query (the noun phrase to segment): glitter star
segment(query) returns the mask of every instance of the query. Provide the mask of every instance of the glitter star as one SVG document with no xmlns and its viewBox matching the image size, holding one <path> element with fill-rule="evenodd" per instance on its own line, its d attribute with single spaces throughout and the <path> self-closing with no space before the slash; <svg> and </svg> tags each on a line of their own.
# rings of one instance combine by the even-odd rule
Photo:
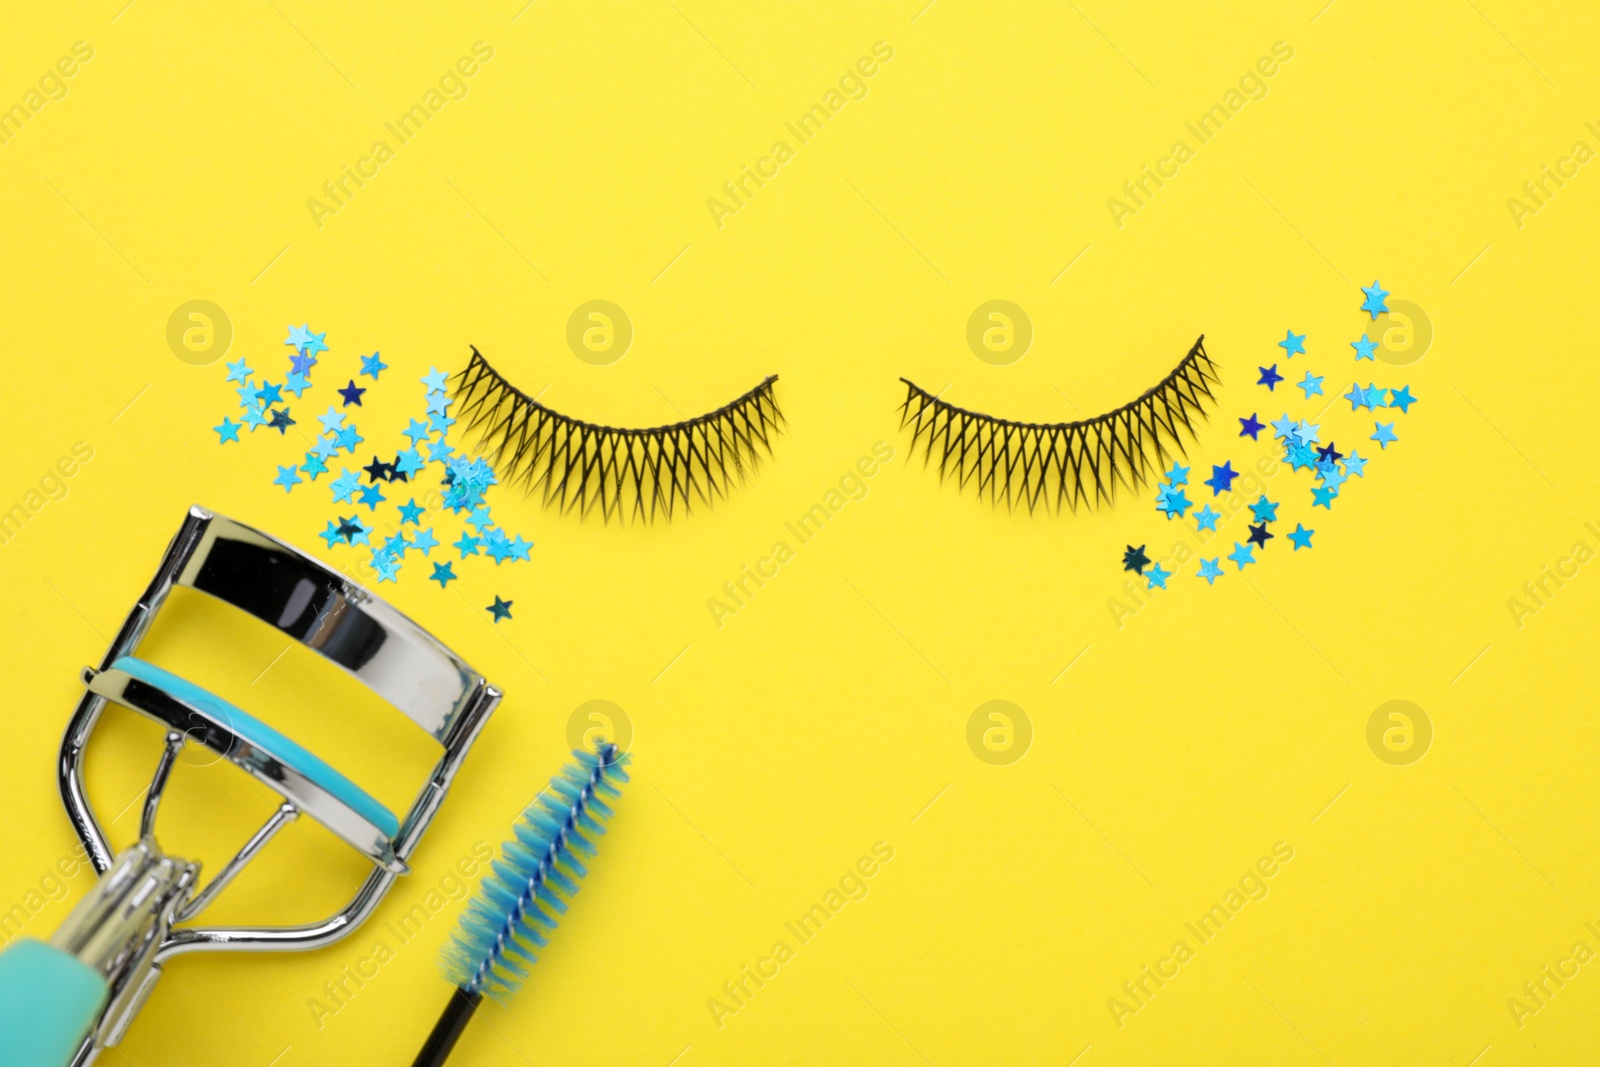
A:
<svg viewBox="0 0 1600 1067">
<path fill-rule="evenodd" d="M 430 365 L 430 372 L 419 380 L 426 385 L 430 393 L 444 392 L 448 376 L 445 372 L 439 371 Z"/>
<path fill-rule="evenodd" d="M 314 357 L 321 352 L 327 351 L 328 347 L 324 342 L 326 331 L 320 334 L 311 332 L 307 326 L 307 343 L 301 346 L 306 355 Z"/>
<path fill-rule="evenodd" d="M 1275 502 L 1270 501 L 1263 493 L 1256 502 L 1249 505 L 1255 519 L 1259 522 L 1265 522 L 1276 521 L 1276 511 L 1279 505 Z"/>
<path fill-rule="evenodd" d="M 232 422 L 231 418 L 225 417 L 223 423 L 213 428 L 219 435 L 219 444 L 224 444 L 230 441 L 239 442 L 238 434 L 242 424 Z"/>
<path fill-rule="evenodd" d="M 494 604 L 484 608 L 492 614 L 495 623 L 512 617 L 510 610 L 514 602 L 503 600 L 496 594 Z"/>
<path fill-rule="evenodd" d="M 327 468 L 321 456 L 314 452 L 309 451 L 305 453 L 306 459 L 300 470 L 310 476 L 311 480 L 315 481 L 320 474 L 327 472 Z"/>
<path fill-rule="evenodd" d="M 264 381 L 261 386 L 257 387 L 255 394 L 258 403 L 263 407 L 268 407 L 281 402 L 281 386 Z"/>
<path fill-rule="evenodd" d="M 372 561 L 372 565 L 378 575 L 378 583 L 386 581 L 397 582 L 396 576 L 400 565 L 398 561 L 381 554 L 376 554 Z"/>
<path fill-rule="evenodd" d="M 341 541 L 341 533 L 338 524 L 330 520 L 327 525 L 326 529 L 318 535 L 326 541 L 328 547 L 332 548 Z"/>
<path fill-rule="evenodd" d="M 1267 530 L 1266 524 L 1263 522 L 1249 526 L 1250 533 L 1247 539 L 1250 543 L 1264 548 L 1266 541 L 1276 536 Z"/>
<path fill-rule="evenodd" d="M 303 393 L 311 384 L 308 378 L 303 374 L 292 372 L 287 375 L 283 388 L 299 399 Z"/>
<path fill-rule="evenodd" d="M 1197 530 L 1208 530 L 1215 531 L 1217 522 L 1222 513 L 1215 511 L 1208 502 L 1200 510 L 1196 511 Z"/>
<path fill-rule="evenodd" d="M 347 449 L 349 453 L 353 455 L 358 444 L 362 443 L 365 439 L 358 434 L 357 429 L 353 424 L 338 431 L 335 437 L 340 447 Z"/>
<path fill-rule="evenodd" d="M 390 465 L 384 462 L 378 457 L 374 456 L 372 463 L 362 469 L 368 474 L 370 482 L 375 483 L 381 480 L 389 480 L 391 469 Z"/>
<path fill-rule="evenodd" d="M 449 417 L 443 413 L 432 413 L 429 417 L 429 432 L 446 433 L 449 427 L 455 424 L 457 420 Z"/>
<path fill-rule="evenodd" d="M 1280 419 L 1276 420 L 1271 424 L 1274 429 L 1275 437 L 1286 439 L 1293 433 L 1295 426 L 1295 421 L 1285 413 Z"/>
<path fill-rule="evenodd" d="M 1147 576 L 1147 589 L 1166 588 L 1166 580 L 1171 576 L 1172 572 L 1164 569 L 1159 563 L 1154 565 Z"/>
<path fill-rule="evenodd" d="M 347 543 L 358 543 L 356 539 L 357 535 L 364 535 L 366 531 L 358 516 L 354 516 L 347 518 L 341 517 L 337 530 L 338 534 L 344 538 Z"/>
<path fill-rule="evenodd" d="M 1386 398 L 1387 390 L 1377 387 L 1374 382 L 1369 384 L 1365 391 L 1369 408 L 1384 408 L 1388 406 Z"/>
<path fill-rule="evenodd" d="M 1266 385 L 1270 391 L 1275 391 L 1275 384 L 1283 380 L 1282 376 L 1278 374 L 1275 363 L 1269 367 L 1259 367 L 1260 375 L 1257 385 Z"/>
<path fill-rule="evenodd" d="M 379 353 L 375 351 L 371 356 L 361 357 L 361 367 L 360 374 L 367 375 L 376 381 L 381 371 L 389 367 L 381 361 Z"/>
<path fill-rule="evenodd" d="M 1175 462 L 1173 467 L 1166 474 L 1166 478 L 1173 486 L 1186 485 L 1188 482 L 1188 473 L 1190 468 L 1180 466 Z"/>
<path fill-rule="evenodd" d="M 391 536 L 385 540 L 380 550 L 385 557 L 392 559 L 398 559 L 403 557 L 407 548 L 411 546 L 411 542 L 407 540 L 402 532 Z"/>
<path fill-rule="evenodd" d="M 426 400 L 426 408 L 430 416 L 444 413 L 453 400 L 443 393 L 430 393 Z"/>
<path fill-rule="evenodd" d="M 1151 562 L 1145 553 L 1146 546 L 1142 545 L 1137 548 L 1128 545 L 1123 558 L 1124 569 L 1133 571 L 1142 575 L 1144 569 Z"/>
<path fill-rule="evenodd" d="M 412 546 L 426 556 L 430 554 L 431 548 L 438 546 L 440 542 L 435 538 L 431 527 L 427 529 L 419 529 L 414 536 Z"/>
<path fill-rule="evenodd" d="M 326 413 L 317 417 L 322 426 L 322 432 L 327 433 L 334 433 L 343 428 L 346 415 L 331 406 Z"/>
<path fill-rule="evenodd" d="M 1410 405 L 1418 401 L 1409 393 L 1409 386 L 1404 386 L 1398 390 L 1390 390 L 1391 399 L 1388 406 L 1399 408 L 1404 413 L 1408 413 Z"/>
<path fill-rule="evenodd" d="M 311 341 L 311 335 L 308 324 L 297 327 L 292 326 L 287 327 L 289 332 L 288 336 L 284 343 L 300 350 L 304 349 Z"/>
<path fill-rule="evenodd" d="M 1266 425 L 1257 421 L 1256 412 L 1247 418 L 1240 418 L 1241 428 L 1239 436 L 1248 436 L 1253 440 L 1257 440 L 1259 433 Z"/>
<path fill-rule="evenodd" d="M 1341 486 L 1347 479 L 1347 475 L 1341 471 L 1336 463 L 1330 462 L 1320 462 L 1317 466 L 1317 476 L 1323 485 L 1334 488 Z"/>
<path fill-rule="evenodd" d="M 353 405 L 362 406 L 361 397 L 366 390 L 356 385 L 352 378 L 346 387 L 336 390 L 343 398 L 343 406 Z"/>
<path fill-rule="evenodd" d="M 420 518 L 425 509 L 416 503 L 413 497 L 406 504 L 399 507 L 402 524 L 409 523 L 420 526 Z"/>
<path fill-rule="evenodd" d="M 1374 351 L 1380 346 L 1375 342 L 1371 341 L 1364 332 L 1359 341 L 1350 343 L 1356 351 L 1356 362 L 1364 359 L 1375 361 Z"/>
<path fill-rule="evenodd" d="M 1315 466 L 1315 453 L 1308 447 L 1297 442 L 1287 448 L 1285 459 L 1291 464 L 1292 471 L 1304 468 L 1311 468 Z"/>
<path fill-rule="evenodd" d="M 1336 451 L 1334 442 L 1330 441 L 1327 445 L 1317 450 L 1318 455 L 1322 461 L 1332 463 L 1342 459 L 1342 454 Z"/>
<path fill-rule="evenodd" d="M 1396 442 L 1397 438 L 1394 429 L 1394 423 L 1384 424 L 1375 422 L 1376 431 L 1370 438 L 1380 444 L 1380 448 L 1386 450 L 1387 443 Z"/>
<path fill-rule="evenodd" d="M 1305 398 L 1309 399 L 1312 395 L 1323 395 L 1323 389 L 1322 384 L 1325 379 L 1321 376 L 1314 376 L 1308 371 L 1302 381 L 1295 384 L 1303 390 Z"/>
<path fill-rule="evenodd" d="M 345 468 L 342 474 L 330 482 L 330 488 L 333 493 L 333 501 L 337 503 L 351 501 L 354 493 L 359 489 L 359 476 Z"/>
<path fill-rule="evenodd" d="M 318 361 L 315 357 L 303 354 L 298 352 L 290 357 L 292 373 L 308 376 Z"/>
<path fill-rule="evenodd" d="M 1227 461 L 1223 466 L 1213 466 L 1213 475 L 1203 483 L 1213 488 L 1214 497 L 1230 489 L 1232 481 L 1239 475 L 1231 469 L 1231 461 Z"/>
<path fill-rule="evenodd" d="M 1386 298 L 1391 292 L 1383 289 L 1379 281 L 1375 280 L 1371 287 L 1361 287 L 1366 299 L 1360 309 L 1369 312 L 1372 320 L 1376 319 L 1379 313 L 1388 313 Z"/>
<path fill-rule="evenodd" d="M 1346 474 L 1364 478 L 1364 467 L 1367 460 L 1361 457 L 1353 450 L 1344 460 L 1344 467 Z"/>
<path fill-rule="evenodd" d="M 447 462 L 455 453 L 454 447 L 442 440 L 437 442 L 429 442 L 429 462 Z"/>
<path fill-rule="evenodd" d="M 409 481 L 409 476 L 419 471 L 426 465 L 419 451 L 413 448 L 401 451 L 398 455 L 394 465 L 397 473 L 402 481 Z"/>
<path fill-rule="evenodd" d="M 294 485 L 300 484 L 303 480 L 299 475 L 295 466 L 291 465 L 278 467 L 278 476 L 273 479 L 273 483 L 284 487 L 287 493 L 291 491 Z"/>
<path fill-rule="evenodd" d="M 1222 576 L 1223 572 L 1220 566 L 1220 560 L 1217 556 L 1209 560 L 1201 559 L 1197 577 L 1206 579 L 1209 585 L 1213 584 L 1216 577 Z"/>
<path fill-rule="evenodd" d="M 453 564 L 448 561 L 441 563 L 433 563 L 434 572 L 429 580 L 439 581 L 441 588 L 445 588 L 450 580 L 457 578 L 453 571 Z"/>
<path fill-rule="evenodd" d="M 512 539 L 510 546 L 513 558 L 518 561 L 531 561 L 530 551 L 534 543 L 526 540 L 519 534 Z"/>
<path fill-rule="evenodd" d="M 1303 548 L 1308 549 L 1312 548 L 1311 538 L 1315 531 L 1306 529 L 1303 524 L 1297 523 L 1296 530 L 1288 534 L 1288 538 L 1293 542 L 1295 552 Z"/>
<path fill-rule="evenodd" d="M 1313 502 L 1312 508 L 1321 506 L 1331 511 L 1331 500 L 1338 496 L 1338 489 L 1334 487 L 1324 487 L 1312 488 Z"/>
<path fill-rule="evenodd" d="M 470 514 L 466 521 L 476 527 L 480 533 L 487 527 L 493 525 L 493 520 L 490 516 L 488 506 L 480 505 Z"/>
<path fill-rule="evenodd" d="M 402 431 L 403 435 L 411 439 L 414 445 L 427 439 L 430 432 L 426 424 L 419 420 L 411 419 L 406 430 Z"/>
<path fill-rule="evenodd" d="M 1304 342 L 1306 334 L 1295 335 L 1292 330 L 1287 330 L 1285 340 L 1278 342 L 1278 346 L 1285 350 L 1287 358 L 1292 358 L 1296 354 L 1305 354 Z"/>
<path fill-rule="evenodd" d="M 1294 434 L 1297 441 L 1307 445 L 1317 443 L 1320 429 L 1320 424 L 1310 424 L 1302 419 L 1297 425 Z"/>
<path fill-rule="evenodd" d="M 1360 407 L 1372 408 L 1367 399 L 1366 391 L 1360 387 L 1358 383 L 1353 383 L 1349 393 L 1344 394 L 1343 398 L 1349 400 L 1351 404 L 1351 410 L 1355 411 Z"/>
<path fill-rule="evenodd" d="M 479 555 L 480 540 L 463 531 L 460 538 L 454 545 L 458 550 L 462 559 L 470 555 Z"/>
<path fill-rule="evenodd" d="M 386 500 L 378 486 L 374 484 L 369 484 L 361 489 L 359 493 L 359 503 L 367 505 L 372 511 L 376 510 L 377 504 Z"/>
<path fill-rule="evenodd" d="M 1169 488 L 1163 495 L 1162 501 L 1169 520 L 1184 517 L 1191 504 L 1182 490 Z"/>
<path fill-rule="evenodd" d="M 227 364 L 229 373 L 224 381 L 229 382 L 238 382 L 242 384 L 247 383 L 253 373 L 252 369 L 246 365 L 246 360 L 242 358 L 236 362 Z"/>
<path fill-rule="evenodd" d="M 281 435 L 285 435 L 288 427 L 297 424 L 290 416 L 289 409 L 287 408 L 273 410 L 270 427 L 279 429 Z"/>
<path fill-rule="evenodd" d="M 1234 551 L 1226 557 L 1235 562 L 1238 570 L 1242 571 L 1246 565 L 1254 563 L 1252 547 L 1235 542 Z"/>
</svg>

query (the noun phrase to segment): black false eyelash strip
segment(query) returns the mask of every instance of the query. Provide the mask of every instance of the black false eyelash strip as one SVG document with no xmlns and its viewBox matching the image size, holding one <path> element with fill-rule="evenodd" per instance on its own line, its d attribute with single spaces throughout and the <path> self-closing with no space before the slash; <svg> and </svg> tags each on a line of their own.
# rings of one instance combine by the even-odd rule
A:
<svg viewBox="0 0 1600 1067">
<path fill-rule="evenodd" d="M 921 444 L 927 463 L 937 457 L 941 479 L 953 477 L 961 488 L 975 482 L 979 496 L 1015 508 L 1077 511 L 1080 505 L 1113 503 L 1118 486 L 1134 491 L 1149 482 L 1153 464 L 1158 471 L 1170 457 L 1169 448 L 1184 453 L 1185 437 L 1194 438 L 1196 420 L 1205 419 L 1203 400 L 1215 402 L 1210 386 L 1218 382 L 1216 367 L 1205 352 L 1202 334 L 1180 363 L 1161 382 L 1130 403 L 1094 418 L 1064 423 L 1025 423 L 1007 420 L 953 406 L 902 377 L 909 393 L 902 409 L 902 427 L 912 427 L 913 451 Z"/>
<path fill-rule="evenodd" d="M 576 420 L 546 407 L 508 383 L 474 347 L 468 366 L 454 378 L 455 395 L 462 405 L 456 415 L 478 436 L 477 451 L 489 453 L 490 462 L 507 484 L 521 484 L 529 495 L 540 492 L 544 506 L 585 516 L 598 509 L 604 520 L 627 517 L 649 521 L 689 511 L 696 502 L 709 506 L 752 473 L 784 422 L 772 390 L 778 376 L 770 376 L 745 394 L 715 411 L 675 424 L 649 428 L 618 428 Z"/>
</svg>

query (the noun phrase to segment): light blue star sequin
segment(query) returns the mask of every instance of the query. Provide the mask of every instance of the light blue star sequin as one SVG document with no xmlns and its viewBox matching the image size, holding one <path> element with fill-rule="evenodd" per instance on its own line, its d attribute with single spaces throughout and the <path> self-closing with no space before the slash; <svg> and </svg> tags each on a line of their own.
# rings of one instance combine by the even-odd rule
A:
<svg viewBox="0 0 1600 1067">
<path fill-rule="evenodd" d="M 1195 514 L 1197 522 L 1197 530 L 1208 530 L 1215 531 L 1217 522 L 1221 517 L 1221 513 L 1214 510 L 1208 502 Z"/>
<path fill-rule="evenodd" d="M 447 462 L 455 454 L 455 449 L 445 441 L 441 440 L 437 442 L 429 442 L 429 462 Z"/>
<path fill-rule="evenodd" d="M 442 393 L 445 389 L 448 376 L 445 372 L 439 371 L 430 365 L 430 372 L 419 380 L 427 387 L 429 393 Z"/>
<path fill-rule="evenodd" d="M 289 334 L 284 343 L 293 347 L 298 350 L 303 350 L 311 341 L 312 336 L 309 329 L 309 323 L 298 327 L 288 326 Z"/>
<path fill-rule="evenodd" d="M 1339 490 L 1335 487 L 1323 487 L 1312 488 L 1313 502 L 1312 508 L 1319 506 L 1331 511 L 1331 500 L 1339 495 Z"/>
<path fill-rule="evenodd" d="M 1370 383 L 1365 391 L 1370 408 L 1382 408 L 1387 407 L 1386 394 L 1388 390 L 1377 387 L 1374 383 Z"/>
<path fill-rule="evenodd" d="M 1210 585 L 1214 584 L 1214 579 L 1223 575 L 1218 556 L 1209 560 L 1201 559 L 1197 577 L 1204 578 Z"/>
<path fill-rule="evenodd" d="M 269 407 L 281 402 L 281 386 L 265 381 L 257 389 L 255 394 L 262 407 Z"/>
<path fill-rule="evenodd" d="M 1376 319 L 1379 313 L 1388 313 L 1386 297 L 1390 295 L 1390 291 L 1382 289 L 1379 281 L 1375 280 L 1371 287 L 1361 287 L 1366 298 L 1361 306 L 1361 310 L 1368 311 L 1372 320 Z"/>
<path fill-rule="evenodd" d="M 1314 376 L 1308 371 L 1302 381 L 1295 384 L 1303 390 L 1305 398 L 1309 399 L 1312 395 L 1323 395 L 1323 376 Z"/>
<path fill-rule="evenodd" d="M 297 372 L 292 372 L 286 376 L 283 389 L 291 393 L 298 399 L 311 384 L 306 376 Z"/>
<path fill-rule="evenodd" d="M 1173 486 L 1186 485 L 1188 481 L 1188 473 L 1190 468 L 1181 466 L 1175 462 L 1173 467 L 1166 474 L 1166 478 Z"/>
<path fill-rule="evenodd" d="M 430 554 L 431 549 L 438 546 L 440 542 L 435 538 L 431 527 L 426 529 L 419 529 L 413 537 L 412 546 L 426 556 Z"/>
<path fill-rule="evenodd" d="M 1305 354 L 1304 342 L 1306 334 L 1295 335 L 1292 330 L 1288 330 L 1283 341 L 1278 342 L 1278 346 L 1285 350 L 1287 359 L 1297 354 Z"/>
<path fill-rule="evenodd" d="M 518 561 L 531 561 L 530 550 L 534 543 L 526 540 L 519 534 L 512 539 L 510 546 L 513 558 Z"/>
<path fill-rule="evenodd" d="M 404 436 L 410 438 L 414 445 L 428 438 L 430 431 L 425 423 L 416 419 L 411 419 L 406 430 L 402 431 Z"/>
<path fill-rule="evenodd" d="M 442 393 L 431 393 L 427 398 L 426 404 L 427 410 L 430 415 L 437 413 L 445 413 L 449 405 L 453 403 L 453 399 Z"/>
<path fill-rule="evenodd" d="M 253 373 L 252 369 L 246 365 L 246 360 L 242 358 L 236 362 L 227 364 L 229 373 L 224 381 L 228 382 L 247 383 Z"/>
<path fill-rule="evenodd" d="M 327 525 L 326 529 L 318 535 L 326 541 L 328 547 L 331 548 L 345 540 L 339 530 L 339 524 L 330 520 Z"/>
<path fill-rule="evenodd" d="M 1295 422 L 1286 412 L 1280 419 L 1276 420 L 1271 423 L 1274 429 L 1275 437 L 1282 439 L 1286 439 L 1294 432 L 1295 426 Z"/>
<path fill-rule="evenodd" d="M 1306 529 L 1303 524 L 1297 523 L 1296 530 L 1286 536 L 1293 542 L 1295 552 L 1303 548 L 1308 549 L 1312 548 L 1311 538 L 1316 531 Z"/>
<path fill-rule="evenodd" d="M 1317 475 L 1322 484 L 1336 489 L 1347 480 L 1347 475 L 1339 468 L 1338 463 L 1325 461 L 1317 463 Z"/>
<path fill-rule="evenodd" d="M 1313 424 L 1300 420 L 1294 431 L 1295 438 L 1301 443 L 1307 445 L 1317 443 L 1319 439 L 1320 424 Z"/>
<path fill-rule="evenodd" d="M 357 445 L 366 439 L 359 435 L 356 426 L 352 425 L 343 428 L 334 435 L 339 446 L 348 450 L 349 454 L 354 454 Z"/>
<path fill-rule="evenodd" d="M 378 582 L 396 582 L 400 562 L 380 553 L 373 556 L 372 565 L 378 575 Z"/>
<path fill-rule="evenodd" d="M 385 540 L 380 550 L 383 555 L 392 559 L 402 558 L 406 550 L 412 544 L 402 532 L 391 536 Z"/>
<path fill-rule="evenodd" d="M 294 465 L 278 466 L 278 476 L 273 479 L 273 483 L 284 487 L 287 493 L 292 491 L 293 486 L 299 484 L 303 481 Z"/>
<path fill-rule="evenodd" d="M 443 413 L 431 413 L 428 424 L 430 432 L 447 433 L 449 427 L 455 424 L 457 420 L 449 417 Z"/>
<path fill-rule="evenodd" d="M 396 469 L 398 473 L 406 475 L 408 478 L 424 467 L 425 463 L 419 451 L 413 448 L 400 452 L 397 458 Z"/>
<path fill-rule="evenodd" d="M 1165 569 L 1158 563 L 1153 565 L 1150 571 L 1146 574 L 1147 580 L 1147 589 L 1161 588 L 1166 589 L 1166 581 L 1173 573 Z"/>
<path fill-rule="evenodd" d="M 361 357 L 361 369 L 359 373 L 377 380 L 381 371 L 389 367 L 381 361 L 379 353 L 375 351 L 371 356 Z"/>
<path fill-rule="evenodd" d="M 1391 398 L 1388 406 L 1399 408 L 1404 413 L 1408 413 L 1410 405 L 1418 401 L 1409 393 L 1409 386 L 1404 386 L 1398 390 L 1390 390 Z"/>
<path fill-rule="evenodd" d="M 1164 509 L 1170 519 L 1183 517 L 1191 505 L 1183 490 L 1169 488 L 1163 496 Z"/>
<path fill-rule="evenodd" d="M 232 422 L 231 418 L 225 417 L 223 423 L 213 428 L 219 435 L 219 444 L 224 444 L 230 441 L 239 442 L 238 434 L 242 424 Z"/>
<path fill-rule="evenodd" d="M 1343 398 L 1349 400 L 1351 404 L 1351 410 L 1354 411 L 1361 407 L 1366 407 L 1370 409 L 1371 405 L 1368 401 L 1366 391 L 1357 383 L 1353 383 L 1349 393 L 1344 394 Z"/>
<path fill-rule="evenodd" d="M 327 351 L 328 347 L 324 342 L 326 331 L 319 334 L 307 330 L 307 343 L 302 346 L 302 350 L 306 355 L 314 357 L 321 352 Z"/>
<path fill-rule="evenodd" d="M 1376 342 L 1371 341 L 1364 332 L 1359 341 L 1350 343 L 1356 351 L 1356 362 L 1364 359 L 1375 361 L 1374 353 L 1379 346 Z"/>
<path fill-rule="evenodd" d="M 1253 554 L 1253 547 L 1235 542 L 1234 551 L 1226 557 L 1235 562 L 1238 570 L 1242 571 L 1246 565 L 1254 563 Z"/>
<path fill-rule="evenodd" d="M 257 402 L 257 387 L 247 382 L 234 391 L 239 395 L 241 406 L 247 408 L 260 406 Z"/>
<path fill-rule="evenodd" d="M 319 437 L 312 450 L 321 459 L 326 460 L 336 455 L 338 451 L 337 443 L 333 439 L 325 437 Z"/>
<path fill-rule="evenodd" d="M 322 432 L 327 433 L 337 433 L 344 425 L 346 415 L 330 405 L 329 411 L 317 417 L 322 426 Z"/>
<path fill-rule="evenodd" d="M 1375 423 L 1376 430 L 1370 439 L 1379 443 L 1381 448 L 1385 450 L 1388 443 L 1397 441 L 1397 436 L 1394 430 L 1394 423 L 1387 424 Z"/>
<path fill-rule="evenodd" d="M 400 505 L 399 510 L 402 524 L 409 523 L 415 525 L 420 525 L 420 519 L 425 509 L 416 503 L 413 497 L 404 505 Z"/>
<path fill-rule="evenodd" d="M 466 521 L 482 533 L 485 528 L 494 525 L 487 506 L 478 506 L 469 516 Z"/>
<path fill-rule="evenodd" d="M 480 542 L 478 538 L 474 537 L 464 531 L 453 547 L 457 548 L 462 559 L 470 555 L 478 555 Z"/>
<path fill-rule="evenodd" d="M 367 505 L 372 511 L 376 510 L 377 504 L 387 499 L 381 493 L 379 486 L 375 484 L 370 484 L 361 488 L 359 492 L 359 503 Z"/>
<path fill-rule="evenodd" d="M 1256 502 L 1249 505 L 1255 519 L 1258 523 L 1276 521 L 1276 514 L 1278 503 L 1270 501 L 1263 493 Z"/>
<path fill-rule="evenodd" d="M 1285 459 L 1291 464 L 1291 470 L 1296 470 L 1314 468 L 1316 463 L 1316 453 L 1307 446 L 1296 442 L 1287 447 Z"/>
<path fill-rule="evenodd" d="M 1343 462 L 1346 474 L 1364 478 L 1364 467 L 1367 460 L 1359 456 L 1353 449 Z"/>
<path fill-rule="evenodd" d="M 268 423 L 264 410 L 255 406 L 246 407 L 241 422 L 253 430 Z"/>
<path fill-rule="evenodd" d="M 309 451 L 305 455 L 307 461 L 300 467 L 301 471 L 310 476 L 311 480 L 315 481 L 320 474 L 328 472 L 322 457 L 313 452 Z"/>
<path fill-rule="evenodd" d="M 330 481 L 330 488 L 333 494 L 333 502 L 351 502 L 354 493 L 359 489 L 359 475 L 344 468 L 342 475 Z"/>
<path fill-rule="evenodd" d="M 438 581 L 442 589 L 446 587 L 449 581 L 454 580 L 456 576 L 453 571 L 451 562 L 447 561 L 442 563 L 434 563 L 434 574 L 428 579 Z"/>
</svg>

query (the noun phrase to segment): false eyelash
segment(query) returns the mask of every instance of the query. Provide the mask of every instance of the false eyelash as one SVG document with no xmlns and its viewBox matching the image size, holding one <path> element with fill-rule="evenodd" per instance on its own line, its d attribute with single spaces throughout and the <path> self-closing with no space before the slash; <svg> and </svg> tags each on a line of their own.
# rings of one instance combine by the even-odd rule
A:
<svg viewBox="0 0 1600 1067">
<path fill-rule="evenodd" d="M 474 347 L 468 366 L 455 377 L 455 396 L 463 403 L 458 416 L 478 435 L 478 452 L 490 452 L 490 462 L 509 484 L 522 483 L 528 495 L 541 491 L 544 505 L 586 516 L 598 506 L 604 521 L 625 514 L 648 521 L 688 511 L 696 501 L 709 506 L 757 467 L 763 453 L 771 453 L 771 437 L 785 424 L 773 394 L 774 374 L 745 394 L 715 411 L 675 424 L 641 429 L 611 427 L 582 421 L 555 412 L 509 384 Z"/>
<path fill-rule="evenodd" d="M 1163 464 L 1169 459 L 1168 444 L 1184 453 L 1184 432 L 1193 439 L 1196 419 L 1206 417 L 1202 399 L 1215 401 L 1210 386 L 1218 381 L 1215 365 L 1205 353 L 1202 335 L 1172 372 L 1136 400 L 1094 418 L 1064 423 L 1021 423 L 963 409 L 941 400 L 902 377 L 909 393 L 902 407 L 902 428 L 912 426 L 914 451 L 921 443 L 928 463 L 938 454 L 941 480 L 953 475 L 962 489 L 975 479 L 980 498 L 987 494 L 994 505 L 1004 500 L 1009 508 L 1025 503 L 1031 513 L 1038 505 L 1059 512 L 1064 506 L 1076 513 L 1080 504 L 1113 502 L 1118 484 L 1132 491 L 1148 483 L 1152 463 Z"/>
</svg>

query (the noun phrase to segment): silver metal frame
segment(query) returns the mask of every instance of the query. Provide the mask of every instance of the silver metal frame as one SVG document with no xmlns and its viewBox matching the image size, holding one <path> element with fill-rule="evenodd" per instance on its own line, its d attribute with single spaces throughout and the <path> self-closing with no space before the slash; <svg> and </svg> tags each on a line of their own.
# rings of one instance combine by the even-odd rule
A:
<svg viewBox="0 0 1600 1067">
<path fill-rule="evenodd" d="M 146 997 L 166 960 L 186 952 L 312 950 L 338 941 L 368 918 L 399 875 L 442 803 L 451 782 L 502 695 L 477 672 L 402 613 L 332 569 L 269 535 L 198 507 L 192 507 L 146 589 L 99 664 L 84 671 L 86 690 L 63 735 L 58 771 L 64 805 L 102 881 L 57 934 L 55 941 L 107 975 L 112 986 L 110 1003 L 73 1064 L 88 1064 L 103 1045 L 115 1044 Z M 445 750 L 392 839 L 365 817 L 204 710 L 112 666 L 120 657 L 133 655 L 176 584 L 200 590 L 254 615 L 344 668 L 428 732 Z M 304 812 L 372 860 L 374 867 L 345 908 L 322 922 L 290 927 L 180 927 L 201 912 L 280 829 Z M 198 865 L 163 855 L 153 836 L 154 820 L 171 768 L 182 745 L 192 740 L 215 751 L 283 795 L 282 805 L 205 887 L 199 887 Z M 143 810 L 140 841 L 116 857 L 86 795 L 83 775 L 84 751 L 108 700 L 128 707 L 162 723 L 169 731 Z M 100 946 L 84 956 L 83 945 Z"/>
</svg>

